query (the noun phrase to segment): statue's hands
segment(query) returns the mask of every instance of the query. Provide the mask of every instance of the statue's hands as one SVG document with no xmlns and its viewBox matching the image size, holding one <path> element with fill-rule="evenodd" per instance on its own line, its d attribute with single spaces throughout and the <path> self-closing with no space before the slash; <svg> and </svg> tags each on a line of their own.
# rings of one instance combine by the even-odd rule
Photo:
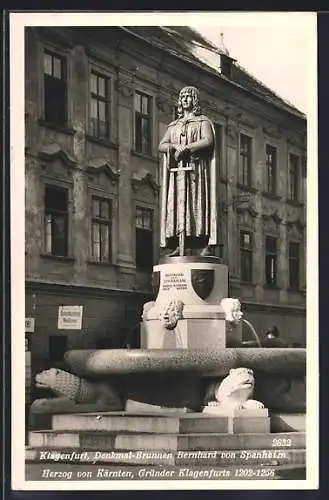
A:
<svg viewBox="0 0 329 500">
<path fill-rule="evenodd" d="M 173 143 L 169 143 L 171 144 L 168 144 L 167 148 L 167 152 L 170 153 L 171 153 L 176 150 L 177 145 Z"/>
<path fill-rule="evenodd" d="M 188 146 L 179 145 L 176 147 L 175 156 L 175 160 L 178 161 L 182 159 L 182 157 L 186 155 L 189 151 L 189 150 Z"/>
</svg>

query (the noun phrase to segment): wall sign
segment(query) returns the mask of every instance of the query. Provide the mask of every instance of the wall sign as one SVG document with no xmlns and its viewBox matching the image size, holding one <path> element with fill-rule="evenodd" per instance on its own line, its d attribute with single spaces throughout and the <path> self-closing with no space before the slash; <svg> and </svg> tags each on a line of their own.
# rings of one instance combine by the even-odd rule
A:
<svg viewBox="0 0 329 500">
<path fill-rule="evenodd" d="M 25 332 L 30 333 L 34 333 L 35 329 L 35 318 L 25 318 Z"/>
<path fill-rule="evenodd" d="M 82 322 L 83 306 L 59 306 L 58 317 L 58 329 L 64 329 L 81 330 L 82 326 Z"/>
</svg>

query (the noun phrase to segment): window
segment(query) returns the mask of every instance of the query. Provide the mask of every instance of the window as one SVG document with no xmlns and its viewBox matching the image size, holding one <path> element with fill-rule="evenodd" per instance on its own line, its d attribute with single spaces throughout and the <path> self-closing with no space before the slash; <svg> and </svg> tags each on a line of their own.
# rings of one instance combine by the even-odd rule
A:
<svg viewBox="0 0 329 500">
<path fill-rule="evenodd" d="M 265 276 L 266 284 L 276 285 L 277 275 L 277 241 L 275 237 L 267 236 L 265 242 L 265 253 L 266 251 L 265 259 Z"/>
<path fill-rule="evenodd" d="M 64 357 L 64 353 L 66 352 L 67 348 L 67 336 L 63 335 L 50 335 L 48 339 L 49 345 L 49 361 L 57 362 L 62 361 L 63 361 Z"/>
<path fill-rule="evenodd" d="M 44 52 L 44 108 L 45 120 L 55 125 L 63 126 L 66 125 L 67 117 L 67 91 L 66 68 L 66 62 L 64 58 L 49 52 Z"/>
<path fill-rule="evenodd" d="M 297 289 L 299 289 L 299 256 L 300 250 L 299 243 L 291 242 L 289 244 L 289 284 L 290 288 Z"/>
<path fill-rule="evenodd" d="M 240 134 L 240 152 L 239 175 L 239 183 L 244 186 L 250 187 L 251 183 L 251 138 L 243 134 Z"/>
<path fill-rule="evenodd" d="M 299 165 L 299 161 L 298 156 L 291 154 L 289 156 L 289 167 L 288 190 L 288 198 L 292 201 L 298 201 L 298 189 L 299 185 L 298 180 Z"/>
<path fill-rule="evenodd" d="M 266 191 L 271 194 L 275 194 L 276 190 L 276 174 L 277 156 L 277 152 L 276 148 L 268 144 L 266 146 Z"/>
<path fill-rule="evenodd" d="M 91 72 L 90 78 L 91 100 L 91 135 L 100 138 L 105 138 L 109 136 L 109 79 L 94 72 Z"/>
<path fill-rule="evenodd" d="M 68 256 L 68 193 L 67 189 L 58 187 L 57 186 L 47 185 L 45 188 L 45 251 L 49 254 L 57 256 Z"/>
<path fill-rule="evenodd" d="M 248 282 L 252 282 L 252 259 L 253 255 L 252 250 L 252 233 L 245 231 L 240 231 L 240 269 L 241 281 Z"/>
<path fill-rule="evenodd" d="M 136 151 L 147 154 L 151 154 L 152 147 L 151 146 L 152 137 L 151 136 L 152 119 L 151 102 L 151 97 L 141 93 L 137 92 L 135 94 L 135 145 Z"/>
<path fill-rule="evenodd" d="M 221 54 L 220 59 L 220 63 L 221 73 L 228 78 L 231 78 L 232 76 L 232 62 L 231 58 L 227 57 L 225 54 Z"/>
<path fill-rule="evenodd" d="M 153 213 L 151 209 L 140 207 L 136 207 L 136 267 L 140 269 L 147 270 L 152 270 L 153 266 Z"/>
<path fill-rule="evenodd" d="M 96 197 L 92 197 L 92 257 L 98 262 L 110 262 L 111 258 L 111 233 L 112 207 L 111 200 Z"/>
</svg>

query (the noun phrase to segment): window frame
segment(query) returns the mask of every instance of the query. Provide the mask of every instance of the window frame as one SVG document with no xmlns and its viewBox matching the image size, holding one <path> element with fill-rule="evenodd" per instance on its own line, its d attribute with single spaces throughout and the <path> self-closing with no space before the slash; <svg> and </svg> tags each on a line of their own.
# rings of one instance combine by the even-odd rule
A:
<svg viewBox="0 0 329 500">
<path fill-rule="evenodd" d="M 90 254 L 92 261 L 98 264 L 113 264 L 113 216 L 114 204 L 112 198 L 104 196 L 102 193 L 96 193 L 92 192 L 90 198 Z M 103 258 L 102 253 L 101 228 L 102 226 L 106 226 L 108 229 L 108 257 Z M 99 258 L 95 255 L 94 250 L 94 245 L 93 230 L 94 224 L 99 224 L 99 231 L 100 253 Z M 101 215 L 101 203 L 105 201 L 108 205 L 109 215 L 103 218 Z M 94 216 L 93 209 L 94 200 L 100 202 L 100 216 Z"/>
<path fill-rule="evenodd" d="M 265 284 L 268 286 L 277 286 L 278 276 L 278 239 L 276 236 L 270 235 L 265 235 Z M 268 280 L 267 272 L 268 262 L 268 258 L 274 259 L 274 279 Z M 275 244 L 275 251 L 268 249 L 268 247 L 267 243 L 271 238 Z"/>
<path fill-rule="evenodd" d="M 44 46 L 42 49 L 42 63 L 43 85 L 42 107 L 43 111 L 42 114 L 45 122 L 56 127 L 68 127 L 69 117 L 69 95 L 68 97 L 69 89 L 69 63 L 67 55 L 55 48 Z M 56 85 L 62 85 L 63 89 L 63 120 L 61 121 L 53 120 L 47 112 L 47 102 L 54 100 L 54 96 L 49 96 L 52 98 L 47 100 L 47 86 L 50 87 L 46 80 L 51 81 L 62 82 Z M 59 60 L 61 69 L 62 77 L 60 78 L 53 77 L 54 69 L 54 61 L 55 59 Z M 51 57 L 52 74 L 46 73 L 45 70 L 45 56 L 47 55 Z"/>
<path fill-rule="evenodd" d="M 292 152 L 289 152 L 288 159 L 288 200 L 294 202 L 298 202 L 299 198 L 299 190 L 300 182 L 299 178 L 300 168 L 300 157 L 296 154 Z M 292 171 L 291 166 L 292 166 L 292 162 L 291 161 L 293 157 L 296 161 L 294 170 L 294 182 L 293 185 L 291 181 L 292 175 L 291 176 Z"/>
<path fill-rule="evenodd" d="M 155 120 L 154 113 L 153 105 L 154 101 L 154 96 L 142 90 L 136 89 L 134 92 L 134 107 L 133 105 L 134 113 L 134 149 L 136 153 L 152 156 L 153 148 L 153 141 L 154 137 L 153 128 L 153 124 Z M 146 118 L 148 125 L 148 135 L 147 146 L 146 150 L 143 150 L 142 120 Z M 146 114 L 141 111 L 143 106 L 142 101 L 143 97 L 148 98 L 148 113 Z M 141 109 L 137 111 L 136 104 L 136 100 L 138 95 L 140 97 Z M 139 129 L 141 135 L 139 141 L 137 140 L 137 130 Z M 138 128 L 137 126 L 137 123 L 138 117 L 141 122 Z M 139 148 L 139 142 L 141 143 Z"/>
<path fill-rule="evenodd" d="M 253 246 L 254 240 L 252 231 L 241 228 L 239 232 L 239 238 L 240 260 L 240 278 L 241 282 L 246 283 L 253 283 Z M 242 262 L 245 255 L 248 255 L 248 259 L 250 259 L 250 276 L 248 277 L 243 276 L 243 266 Z M 242 244 L 242 236 L 247 234 L 250 238 L 250 242 L 249 247 Z"/>
<path fill-rule="evenodd" d="M 271 143 L 267 142 L 265 146 L 265 160 L 266 170 L 265 189 L 266 193 L 268 193 L 272 195 L 276 195 L 277 191 L 277 175 L 278 153 L 278 148 Z M 269 175 L 269 171 L 270 167 L 272 170 L 272 189 L 270 189 Z M 270 162 L 269 157 L 268 149 L 270 149 L 274 157 L 274 161 Z M 274 151 L 274 156 L 273 154 Z"/>
<path fill-rule="evenodd" d="M 238 184 L 243 187 L 248 188 L 252 188 L 252 169 L 253 147 L 253 138 L 245 132 L 240 131 L 239 136 L 239 151 L 238 174 Z M 249 147 L 247 154 L 242 147 L 242 139 L 247 139 Z M 245 181 L 245 168 L 244 161 L 246 157 L 248 161 L 247 169 L 248 167 L 247 173 L 248 171 L 247 178 L 247 184 Z M 242 177 L 241 175 L 242 172 Z"/>
<path fill-rule="evenodd" d="M 100 70 L 90 67 L 89 70 L 89 132 L 90 136 L 96 139 L 105 140 L 109 140 L 111 132 L 111 102 L 112 84 L 112 80 L 111 76 Z M 104 80 L 105 96 L 101 96 L 99 93 L 95 94 L 92 89 L 91 79 L 93 75 L 96 76 L 97 82 L 97 93 L 99 88 L 99 80 L 100 78 Z M 99 116 L 99 104 L 100 102 L 104 103 L 105 109 L 105 134 L 100 136 L 99 129 L 100 129 L 99 124 L 100 123 Z M 92 100 L 95 100 L 97 104 L 97 134 L 94 133 L 92 122 L 93 118 L 92 113 Z"/>
<path fill-rule="evenodd" d="M 135 235 L 135 263 L 137 271 L 146 272 L 151 272 L 153 268 L 154 264 L 155 256 L 155 211 L 153 207 L 147 206 L 141 203 L 136 203 L 135 208 L 135 219 L 134 223 Z M 151 244 L 150 244 L 152 255 L 152 262 L 144 267 L 139 264 L 138 259 L 138 255 L 137 232 L 138 230 L 147 232 L 151 234 Z M 138 210 L 145 212 L 149 212 L 150 216 L 151 225 L 150 229 L 143 227 L 138 227 L 137 222 L 137 214 Z"/>
<path fill-rule="evenodd" d="M 48 182 L 47 179 L 44 183 L 44 198 L 43 209 L 44 231 L 43 230 L 44 238 L 44 254 L 54 257 L 69 257 L 70 243 L 70 190 L 69 186 L 65 186 L 56 184 L 52 182 Z M 48 251 L 48 244 L 47 240 L 48 228 L 48 216 L 53 214 L 58 215 L 62 215 L 66 216 L 65 239 L 65 245 L 66 253 L 63 255 L 59 253 L 55 253 L 52 248 L 54 244 L 53 241 L 53 221 L 51 224 L 52 231 L 51 234 L 51 251 Z M 47 209 L 46 203 L 47 187 L 56 190 L 61 190 L 66 192 L 67 210 L 60 210 L 51 208 Z"/>
<path fill-rule="evenodd" d="M 300 288 L 301 276 L 300 270 L 301 272 L 300 254 L 301 256 L 301 243 L 298 241 L 289 240 L 288 245 L 288 253 L 289 275 L 289 288 L 292 290 L 299 290 Z M 292 279 L 292 270 L 291 265 L 292 261 L 297 263 L 297 270 L 296 283 L 293 283 L 291 277 Z M 297 256 L 292 256 L 291 253 L 291 246 L 296 244 L 297 248 Z"/>
</svg>

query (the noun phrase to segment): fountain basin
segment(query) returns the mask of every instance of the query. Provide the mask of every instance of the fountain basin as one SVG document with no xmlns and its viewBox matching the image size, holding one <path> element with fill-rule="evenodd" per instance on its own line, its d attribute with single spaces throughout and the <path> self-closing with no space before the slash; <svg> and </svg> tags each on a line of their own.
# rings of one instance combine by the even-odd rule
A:
<svg viewBox="0 0 329 500">
<path fill-rule="evenodd" d="M 306 411 L 306 350 L 302 348 L 228 348 L 219 350 L 199 349 L 180 349 L 164 350 L 160 349 L 112 350 L 82 350 L 68 351 L 65 355 L 65 360 L 71 372 L 87 379 L 102 378 L 110 384 L 112 380 L 123 380 L 123 398 L 166 407 L 186 407 L 197 410 L 213 398 L 213 390 L 217 382 L 227 376 L 232 368 L 245 367 L 253 370 L 255 378 L 255 398 L 263 402 L 270 411 L 281 411 L 289 413 Z"/>
<path fill-rule="evenodd" d="M 256 371 L 285 376 L 304 376 L 306 372 L 306 349 L 302 348 L 228 348 L 219 350 L 199 349 L 174 349 L 170 350 L 154 349 L 77 350 L 65 352 L 65 361 L 74 373 L 81 376 L 91 377 L 96 376 L 135 374 L 147 374 L 181 372 L 191 372 L 203 377 L 226 376 L 231 368 L 243 367 L 250 368 Z"/>
</svg>

